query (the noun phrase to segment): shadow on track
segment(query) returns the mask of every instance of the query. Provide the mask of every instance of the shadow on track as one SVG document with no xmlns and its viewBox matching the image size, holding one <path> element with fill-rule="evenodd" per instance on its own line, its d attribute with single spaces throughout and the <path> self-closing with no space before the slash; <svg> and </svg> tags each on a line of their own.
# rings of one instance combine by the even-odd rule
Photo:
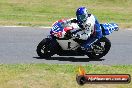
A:
<svg viewBox="0 0 132 88">
<path fill-rule="evenodd" d="M 82 58 L 68 57 L 62 57 L 58 56 L 58 57 L 44 58 L 38 57 L 34 57 L 32 58 L 40 59 L 53 60 L 64 61 L 77 62 L 83 62 L 96 61 L 102 61 L 106 59 L 94 59 L 86 58 Z"/>
</svg>

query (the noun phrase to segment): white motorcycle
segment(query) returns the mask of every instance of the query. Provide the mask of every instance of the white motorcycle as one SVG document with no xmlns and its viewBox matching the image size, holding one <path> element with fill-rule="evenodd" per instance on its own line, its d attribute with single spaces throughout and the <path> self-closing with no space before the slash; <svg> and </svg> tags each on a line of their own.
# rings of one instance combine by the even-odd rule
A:
<svg viewBox="0 0 132 88">
<path fill-rule="evenodd" d="M 113 23 L 110 23 L 100 24 L 102 29 L 103 37 L 101 38 L 91 46 L 91 49 L 86 49 L 82 50 L 80 45 L 82 42 L 86 42 L 83 40 L 78 39 L 74 38 L 74 39 L 70 36 L 72 35 L 74 35 L 69 32 L 69 30 L 74 30 L 74 28 L 77 28 L 77 24 L 73 23 L 72 24 L 70 27 L 66 27 L 64 28 L 61 23 L 62 22 L 56 22 L 51 29 L 50 34 L 47 38 L 43 39 L 38 45 L 36 50 L 39 57 L 40 56 L 42 58 L 49 58 L 55 54 L 59 55 L 60 56 L 82 56 L 86 55 L 91 59 L 99 59 L 106 55 L 110 49 L 111 45 L 111 43 L 109 39 L 104 36 L 111 34 L 113 31 L 117 31 L 119 29 L 117 24 Z"/>
</svg>

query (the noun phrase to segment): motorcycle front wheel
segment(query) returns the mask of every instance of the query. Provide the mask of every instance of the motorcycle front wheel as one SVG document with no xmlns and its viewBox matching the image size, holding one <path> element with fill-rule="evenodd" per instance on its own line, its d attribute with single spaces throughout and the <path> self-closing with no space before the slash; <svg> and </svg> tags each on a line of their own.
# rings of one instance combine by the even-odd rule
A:
<svg viewBox="0 0 132 88">
<path fill-rule="evenodd" d="M 52 51 L 51 46 L 50 39 L 46 38 L 47 39 L 43 39 L 38 45 L 36 51 L 39 57 L 40 56 L 42 58 L 49 58 L 53 55 L 51 49 Z"/>
</svg>

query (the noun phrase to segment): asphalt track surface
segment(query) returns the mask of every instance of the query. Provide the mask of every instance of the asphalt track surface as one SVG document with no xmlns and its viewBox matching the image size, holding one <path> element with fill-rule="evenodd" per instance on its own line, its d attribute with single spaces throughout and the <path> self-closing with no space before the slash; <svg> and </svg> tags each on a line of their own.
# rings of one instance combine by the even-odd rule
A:
<svg viewBox="0 0 132 88">
<path fill-rule="evenodd" d="M 98 64 L 113 65 L 118 64 L 132 64 L 132 30 L 125 29 L 121 29 L 118 31 L 113 32 L 112 34 L 107 37 L 111 40 L 112 45 L 110 50 L 108 54 L 102 58 L 98 60 L 94 60 L 90 59 L 86 56 L 66 57 L 55 55 L 50 59 L 45 58 L 41 59 L 37 56 L 36 52 L 36 48 L 39 42 L 49 34 L 50 29 L 49 28 L 45 28 L 27 27 L 0 27 L 0 64 L 15 64 L 22 63 L 20 64 L 27 63 L 40 63 L 59 64 Z"/>
</svg>

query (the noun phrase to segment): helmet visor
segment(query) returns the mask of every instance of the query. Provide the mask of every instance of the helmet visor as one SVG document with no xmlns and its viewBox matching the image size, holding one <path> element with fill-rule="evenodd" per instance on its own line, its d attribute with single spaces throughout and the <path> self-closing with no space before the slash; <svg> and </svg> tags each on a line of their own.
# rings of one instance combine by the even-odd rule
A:
<svg viewBox="0 0 132 88">
<path fill-rule="evenodd" d="M 84 21 L 82 22 L 86 21 L 86 15 L 78 15 L 77 18 L 79 21 Z"/>
</svg>

